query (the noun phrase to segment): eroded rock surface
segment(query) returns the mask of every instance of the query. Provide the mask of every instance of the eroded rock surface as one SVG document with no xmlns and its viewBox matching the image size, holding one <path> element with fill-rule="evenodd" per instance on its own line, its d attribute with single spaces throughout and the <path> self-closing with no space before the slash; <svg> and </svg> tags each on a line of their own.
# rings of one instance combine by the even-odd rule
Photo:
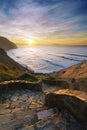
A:
<svg viewBox="0 0 87 130">
<path fill-rule="evenodd" d="M 86 93 L 74 90 L 65 90 L 67 89 L 63 90 L 56 91 L 53 93 L 47 94 L 45 100 L 45 105 L 47 105 L 49 107 L 57 107 L 61 110 L 65 110 L 66 109 L 79 121 L 86 124 L 87 122 L 87 98 Z"/>
<path fill-rule="evenodd" d="M 13 130 L 21 128 L 23 128 L 27 125 L 31 125 L 38 121 L 37 116 L 37 111 L 41 109 L 42 109 L 44 102 L 44 94 L 43 96 L 42 92 L 38 92 L 34 91 L 35 92 L 28 90 L 21 90 L 19 91 L 13 92 L 2 94 L 2 97 L 4 97 L 4 102 L 0 104 L 0 130 L 5 130 L 10 129 L 8 130 Z"/>
<path fill-rule="evenodd" d="M 58 107 L 58 112 L 49 116 L 48 117 L 41 120 L 42 119 L 38 119 L 38 112 L 42 111 L 44 110 L 49 111 L 47 107 L 45 106 L 44 105 L 45 98 L 44 91 L 50 92 L 53 91 L 53 88 L 48 89 L 49 88 L 44 87 L 43 90 L 43 92 L 31 91 L 27 89 L 25 90 L 18 90 L 15 92 L 10 92 L 2 94 L 3 101 L 0 105 L 0 130 L 35 130 L 58 130 L 56 129 L 63 130 L 86 130 L 85 125 L 82 126 L 70 113 L 70 112 L 65 110 L 60 112 L 60 110 Z M 56 88 L 56 87 L 54 88 L 55 90 Z M 52 97 L 51 98 L 52 100 Z"/>
</svg>

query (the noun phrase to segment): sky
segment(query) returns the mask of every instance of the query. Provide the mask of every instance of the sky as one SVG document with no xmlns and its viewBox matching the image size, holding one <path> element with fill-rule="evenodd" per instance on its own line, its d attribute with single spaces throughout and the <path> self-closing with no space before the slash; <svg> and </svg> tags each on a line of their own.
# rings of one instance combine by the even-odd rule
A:
<svg viewBox="0 0 87 130">
<path fill-rule="evenodd" d="M 24 44 L 43 45 L 52 45 L 56 44 L 61 45 L 87 45 L 87 0 L 0 0 L 0 35 L 6 37 L 12 41 L 18 44 Z"/>
</svg>

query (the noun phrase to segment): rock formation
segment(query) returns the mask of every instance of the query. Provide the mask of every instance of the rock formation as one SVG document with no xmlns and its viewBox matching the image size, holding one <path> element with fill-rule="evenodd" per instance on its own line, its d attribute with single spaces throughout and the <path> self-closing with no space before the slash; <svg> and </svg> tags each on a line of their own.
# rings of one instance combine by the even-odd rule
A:
<svg viewBox="0 0 87 130">
<path fill-rule="evenodd" d="M 87 61 L 84 61 L 84 62 L 74 65 L 68 68 L 62 70 L 58 72 L 52 73 L 50 76 L 56 77 L 56 80 L 58 78 L 59 80 L 60 78 L 65 80 L 65 79 L 69 82 L 71 82 L 71 87 L 75 87 L 76 89 L 80 89 L 82 91 L 87 91 Z M 74 82 L 71 81 L 74 79 Z"/>
<path fill-rule="evenodd" d="M 62 70 L 58 72 L 56 72 L 51 75 L 56 76 L 57 76 L 57 77 L 66 79 L 69 78 L 69 79 L 72 78 L 78 79 L 83 78 L 87 78 L 87 61 L 83 62 L 78 64 L 76 64 L 72 66 Z"/>
<path fill-rule="evenodd" d="M 69 111 L 77 120 L 84 124 L 85 123 L 86 125 L 87 121 L 87 98 L 86 93 L 82 92 L 84 93 L 74 90 L 59 90 L 61 91 L 57 91 L 53 93 L 47 94 L 45 100 L 45 105 L 49 107 L 49 108 L 56 107 L 57 107 L 61 110 L 65 110 L 65 109 Z"/>
<path fill-rule="evenodd" d="M 12 42 L 8 40 L 8 39 L 1 36 L 0 37 L 0 48 L 1 48 L 5 50 L 14 49 L 18 47 Z"/>
</svg>

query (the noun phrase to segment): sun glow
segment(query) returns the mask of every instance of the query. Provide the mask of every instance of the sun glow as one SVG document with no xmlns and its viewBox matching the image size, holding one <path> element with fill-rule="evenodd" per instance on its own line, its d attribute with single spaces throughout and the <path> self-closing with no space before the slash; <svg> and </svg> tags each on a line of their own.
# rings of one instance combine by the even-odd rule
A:
<svg viewBox="0 0 87 130">
<path fill-rule="evenodd" d="M 33 42 L 35 42 L 31 39 L 29 39 L 28 42 L 29 45 L 33 45 Z"/>
</svg>

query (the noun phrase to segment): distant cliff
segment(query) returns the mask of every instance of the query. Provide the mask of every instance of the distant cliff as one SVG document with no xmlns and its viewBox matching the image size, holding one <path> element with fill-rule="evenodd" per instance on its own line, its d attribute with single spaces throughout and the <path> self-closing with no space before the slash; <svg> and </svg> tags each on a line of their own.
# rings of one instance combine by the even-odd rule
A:
<svg viewBox="0 0 87 130">
<path fill-rule="evenodd" d="M 1 48 L 5 50 L 14 49 L 18 47 L 12 42 L 7 39 L 7 38 L 0 36 L 0 48 Z"/>
</svg>

